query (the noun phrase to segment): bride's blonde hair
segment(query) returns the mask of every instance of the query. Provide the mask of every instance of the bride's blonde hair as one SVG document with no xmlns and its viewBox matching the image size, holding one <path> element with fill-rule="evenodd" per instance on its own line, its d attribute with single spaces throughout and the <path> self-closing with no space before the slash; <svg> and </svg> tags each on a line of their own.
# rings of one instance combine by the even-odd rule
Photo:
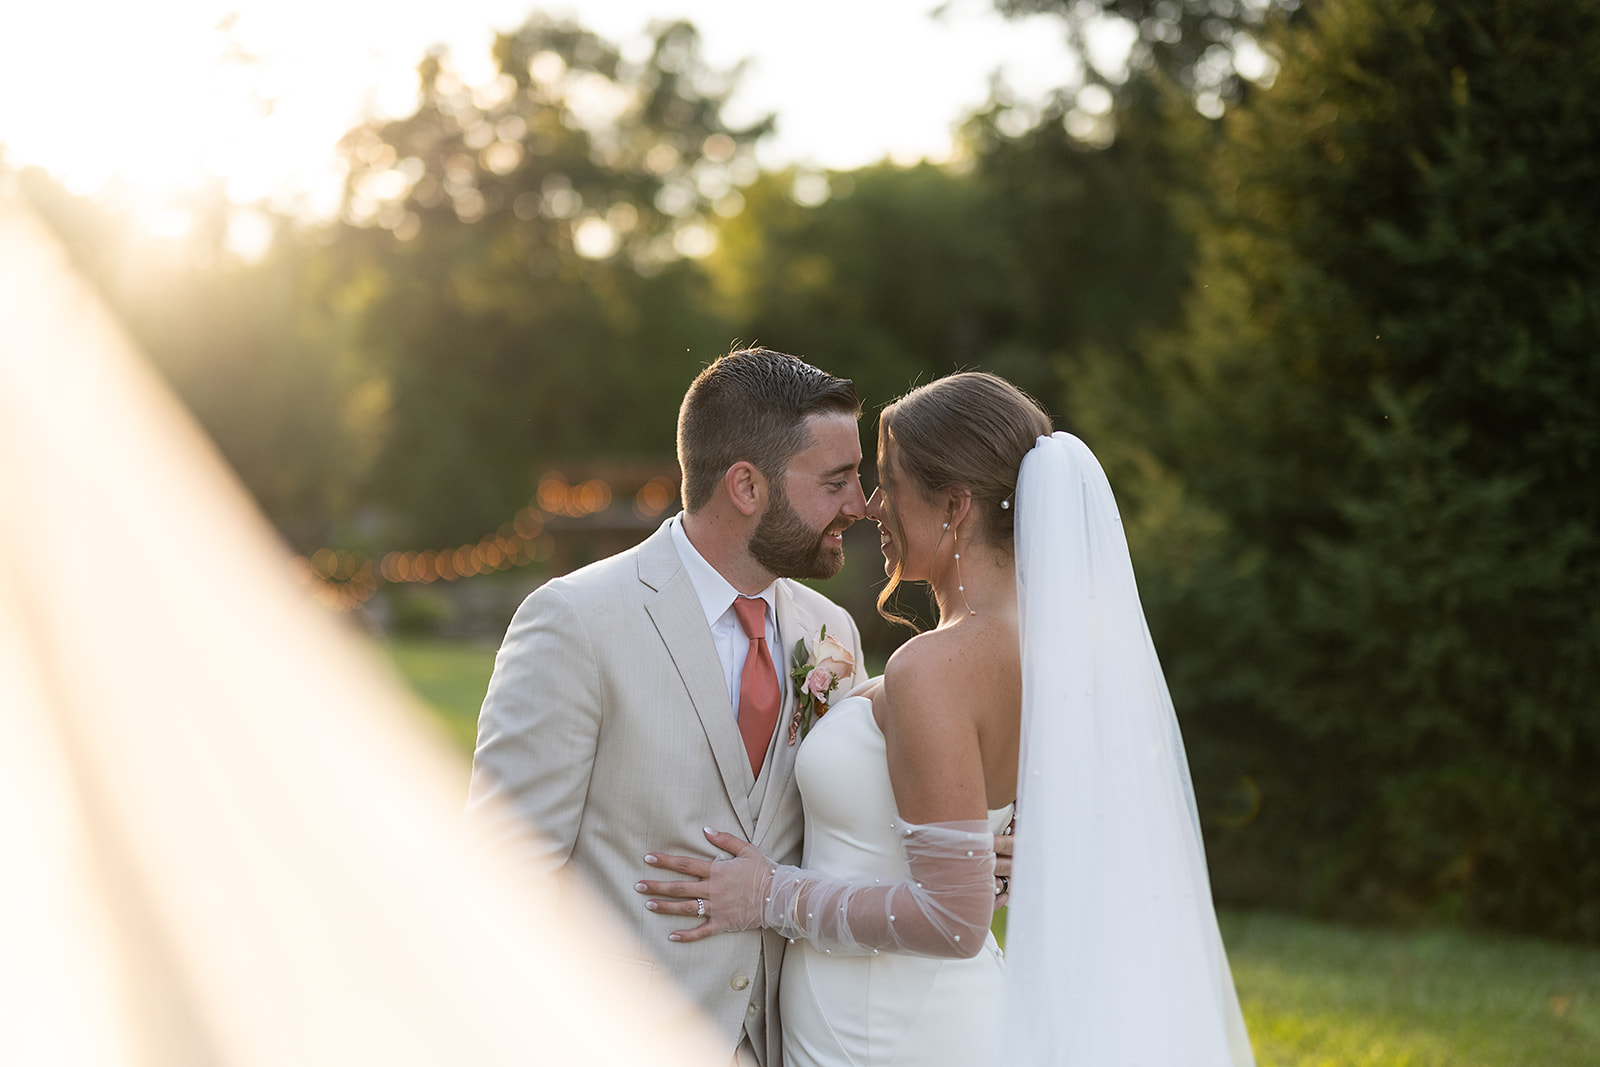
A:
<svg viewBox="0 0 1600 1067">
<path fill-rule="evenodd" d="M 883 408 L 879 422 L 879 452 L 882 457 L 889 440 L 896 444 L 896 471 L 906 483 L 901 490 L 916 490 L 927 500 L 944 491 L 963 488 L 971 493 L 973 511 L 979 520 L 971 537 L 1009 555 L 1013 549 L 1015 487 L 1021 462 L 1040 436 L 1052 433 L 1051 419 L 1033 398 L 999 376 L 982 372 L 959 372 L 918 387 Z M 897 563 L 877 601 L 878 612 L 887 620 L 910 626 L 915 624 L 886 607 L 901 581 L 904 560 Z M 886 517 L 894 538 L 902 545 L 908 543 L 892 509 Z"/>
</svg>

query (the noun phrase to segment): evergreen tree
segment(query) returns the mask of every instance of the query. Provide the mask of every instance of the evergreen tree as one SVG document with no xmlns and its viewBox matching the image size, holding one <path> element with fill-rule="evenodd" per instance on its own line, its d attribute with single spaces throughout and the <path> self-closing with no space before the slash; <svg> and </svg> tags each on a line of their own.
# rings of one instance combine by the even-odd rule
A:
<svg viewBox="0 0 1600 1067">
<path fill-rule="evenodd" d="M 1130 531 L 1145 564 L 1149 602 L 1191 732 L 1202 791 L 1217 805 L 1245 774 L 1261 808 L 1215 829 L 1213 867 L 1220 892 L 1242 899 L 1303 900 L 1334 913 L 1409 917 L 1437 913 L 1558 933 L 1600 937 L 1600 777 L 1600 491 L 1600 25 L 1595 1 L 1352 0 L 1318 7 L 1274 39 L 1283 65 L 1276 84 L 1225 117 L 1220 144 L 1201 157 L 1210 181 L 1197 211 L 1198 263 L 1183 325 L 1149 351 L 1162 404 L 1136 425 L 1105 391 L 1085 387 L 1074 410 L 1132 486 Z M 1087 372 L 1086 387 L 1116 378 Z"/>
</svg>

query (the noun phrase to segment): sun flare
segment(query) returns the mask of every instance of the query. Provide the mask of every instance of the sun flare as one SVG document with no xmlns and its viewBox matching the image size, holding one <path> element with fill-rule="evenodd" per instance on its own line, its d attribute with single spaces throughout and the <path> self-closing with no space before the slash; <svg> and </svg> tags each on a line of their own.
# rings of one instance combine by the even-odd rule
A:
<svg viewBox="0 0 1600 1067">
<path fill-rule="evenodd" d="M 488 85 L 494 78 L 490 47 L 495 30 L 515 28 L 539 5 L 533 0 L 466 0 L 450 5 L 393 4 L 392 0 L 174 0 L 142 5 L 109 0 L 0 5 L 0 41 L 14 45 L 0 71 L 0 160 L 13 167 L 40 164 L 73 192 L 105 196 L 151 236 L 180 241 L 191 229 L 205 199 L 305 218 L 332 218 L 338 211 L 343 172 L 334 148 L 341 135 L 367 117 L 406 115 L 417 101 L 416 65 L 431 48 L 443 47 L 457 76 L 468 85 Z M 728 113 L 735 122 L 780 112 L 779 131 L 762 144 L 763 165 L 850 169 L 888 157 L 901 161 L 948 158 L 953 127 L 964 111 L 982 104 L 992 72 L 1001 71 L 1019 97 L 1036 98 L 1082 73 L 1053 21 L 1003 20 L 986 0 L 951 0 L 935 18 L 929 0 L 884 0 L 863 6 L 847 0 L 817 0 L 812 18 L 798 24 L 784 12 L 717 0 L 570 0 L 549 8 L 624 46 L 649 48 L 645 32 L 652 21 L 687 16 L 701 29 L 707 60 L 723 70 L 750 61 Z M 263 247 L 257 222 L 229 220 L 231 250 Z M 825 54 L 849 79 L 814 79 L 815 63 Z M 881 63 L 882 42 L 893 41 L 902 63 Z M 590 247 L 600 250 L 607 235 L 591 225 Z M 599 85 L 592 107 L 608 106 Z"/>
</svg>

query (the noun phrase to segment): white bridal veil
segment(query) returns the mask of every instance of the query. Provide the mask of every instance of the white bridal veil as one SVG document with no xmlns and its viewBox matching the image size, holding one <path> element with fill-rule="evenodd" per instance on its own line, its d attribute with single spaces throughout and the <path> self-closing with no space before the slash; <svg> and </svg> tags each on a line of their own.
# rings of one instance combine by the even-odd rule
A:
<svg viewBox="0 0 1600 1067">
<path fill-rule="evenodd" d="M 289 557 L 192 421 L 162 388 L 54 241 L 0 181 L 0 1001 L 0 1063 L 33 1067 L 299 1067 L 578 1064 L 726 1064 L 690 1006 L 659 1000 L 602 955 L 617 939 L 604 919 L 562 922 L 571 911 L 550 908 L 551 883 L 521 883 L 492 863 L 461 823 L 466 766 L 433 735 L 373 650 L 312 602 L 290 577 Z"/>
<path fill-rule="evenodd" d="M 1007 922 L 1007 1064 L 1071 1067 L 1240 1067 L 1254 1063 L 1214 913 L 1194 797 L 1178 723 L 1141 607 L 1121 521 L 1107 477 L 1089 449 L 1075 436 L 1060 433 L 1040 438 L 1022 464 L 1016 497 L 1016 556 L 1023 657 L 1023 717 L 1014 890 Z"/>
</svg>

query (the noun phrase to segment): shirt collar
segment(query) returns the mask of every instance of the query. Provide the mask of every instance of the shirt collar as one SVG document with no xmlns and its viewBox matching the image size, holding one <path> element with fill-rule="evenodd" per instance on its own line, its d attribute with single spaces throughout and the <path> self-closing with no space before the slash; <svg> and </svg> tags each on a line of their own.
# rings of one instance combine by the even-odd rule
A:
<svg viewBox="0 0 1600 1067">
<path fill-rule="evenodd" d="M 683 516 L 681 512 L 671 520 L 670 533 L 675 547 L 688 573 L 709 625 L 715 625 L 721 617 L 729 611 L 734 600 L 741 595 L 694 547 L 683 527 Z M 766 602 L 772 620 L 776 620 L 775 581 L 756 595 Z"/>
</svg>

